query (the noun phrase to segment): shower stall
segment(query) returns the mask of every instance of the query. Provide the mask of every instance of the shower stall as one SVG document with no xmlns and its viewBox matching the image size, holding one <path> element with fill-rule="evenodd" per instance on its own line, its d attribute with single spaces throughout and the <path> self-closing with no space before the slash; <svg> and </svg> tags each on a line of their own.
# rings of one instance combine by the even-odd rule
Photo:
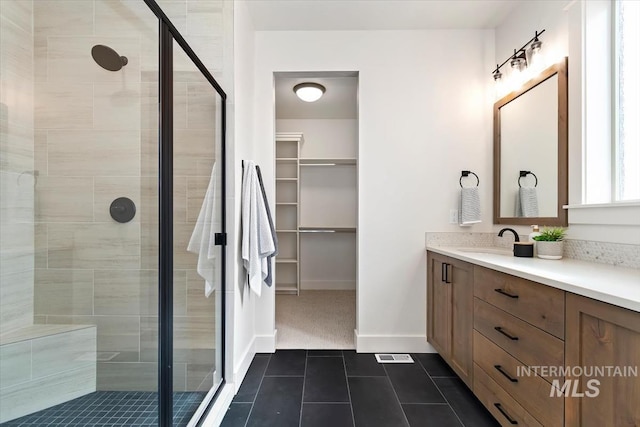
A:
<svg viewBox="0 0 640 427">
<path fill-rule="evenodd" d="M 207 0 L 0 0 L 0 425 L 195 426 L 224 382 L 225 184 L 225 93 L 213 75 L 223 75 L 227 22 L 232 2 Z"/>
</svg>

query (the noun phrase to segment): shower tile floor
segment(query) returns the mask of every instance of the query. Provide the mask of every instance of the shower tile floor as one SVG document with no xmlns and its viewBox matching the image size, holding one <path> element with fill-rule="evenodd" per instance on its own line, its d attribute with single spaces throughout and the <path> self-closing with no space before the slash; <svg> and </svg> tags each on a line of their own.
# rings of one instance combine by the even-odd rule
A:
<svg viewBox="0 0 640 427">
<path fill-rule="evenodd" d="M 75 426 L 79 427 L 98 426 L 157 426 L 157 393 L 151 392 L 99 391 L 11 421 L 0 424 L 3 427 L 32 426 Z M 186 426 L 205 396 L 205 392 L 179 392 L 174 394 L 174 405 L 173 426 Z"/>
</svg>

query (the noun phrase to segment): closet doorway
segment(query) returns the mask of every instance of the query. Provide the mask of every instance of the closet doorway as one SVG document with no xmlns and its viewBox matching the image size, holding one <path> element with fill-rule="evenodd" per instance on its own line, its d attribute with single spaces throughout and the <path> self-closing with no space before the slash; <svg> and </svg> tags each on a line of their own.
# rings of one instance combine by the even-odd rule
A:
<svg viewBox="0 0 640 427">
<path fill-rule="evenodd" d="M 276 134 L 275 149 L 276 226 L 279 248 L 275 269 L 277 349 L 355 349 L 357 275 L 356 271 L 357 249 L 358 173 L 358 107 L 357 102 L 358 72 L 305 72 L 301 73 L 275 73 Z M 321 97 L 312 102 L 302 100 L 294 89 L 308 83 Z"/>
</svg>

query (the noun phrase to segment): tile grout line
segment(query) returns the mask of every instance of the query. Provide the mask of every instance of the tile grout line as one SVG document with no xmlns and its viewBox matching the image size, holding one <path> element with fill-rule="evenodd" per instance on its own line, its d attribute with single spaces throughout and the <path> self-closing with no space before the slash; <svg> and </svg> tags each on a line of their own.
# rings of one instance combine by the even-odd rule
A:
<svg viewBox="0 0 640 427">
<path fill-rule="evenodd" d="M 395 396 L 398 404 L 399 404 L 400 409 L 405 421 L 406 421 L 406 425 L 410 427 L 410 424 L 406 415 L 403 408 L 392 381 L 389 375 L 385 365 L 386 364 L 382 363 L 383 370 L 384 370 L 386 374 L 386 378 L 387 378 Z"/>
<path fill-rule="evenodd" d="M 348 377 L 353 378 L 379 378 L 386 377 L 389 375 L 348 375 Z"/>
<path fill-rule="evenodd" d="M 410 403 L 404 403 L 401 405 L 425 405 L 444 406 L 449 406 L 449 404 L 445 402 L 433 402 L 429 403 L 421 402 L 412 402 Z"/>
<path fill-rule="evenodd" d="M 252 402 L 251 403 L 251 407 L 248 414 L 244 424 L 244 427 L 248 427 L 249 420 L 255 404 L 255 402 L 257 399 L 258 394 L 261 388 L 267 370 L 270 363 L 271 355 L 269 355 L 268 358 L 267 366 L 266 366 L 260 381 L 260 383 L 257 389 Z M 255 355 L 253 359 L 255 360 Z"/>
<path fill-rule="evenodd" d="M 351 411 L 353 426 L 355 427 L 355 416 L 354 412 L 353 407 L 350 390 L 349 381 L 348 383 L 349 378 L 346 367 L 346 361 L 344 357 L 344 351 L 341 351 L 344 370 L 349 400 L 349 403 Z"/>
<path fill-rule="evenodd" d="M 303 378 L 306 376 L 302 375 L 264 375 L 264 377 L 276 378 L 280 377 L 287 378 Z M 305 362 L 306 364 L 306 361 Z"/>
<path fill-rule="evenodd" d="M 300 427 L 302 426 L 302 419 L 304 400 L 304 395 L 306 380 L 307 367 L 308 359 L 308 350 L 305 350 L 305 366 L 303 378 L 303 383 L 301 399 L 300 407 L 299 424 Z"/>
<path fill-rule="evenodd" d="M 438 385 L 433 379 L 422 363 L 419 358 L 416 357 L 416 359 L 429 378 L 430 378 L 437 390 L 439 391 L 446 403 L 454 414 L 462 427 L 466 427 L 465 426 L 458 414 L 451 405 L 449 401 Z"/>
</svg>

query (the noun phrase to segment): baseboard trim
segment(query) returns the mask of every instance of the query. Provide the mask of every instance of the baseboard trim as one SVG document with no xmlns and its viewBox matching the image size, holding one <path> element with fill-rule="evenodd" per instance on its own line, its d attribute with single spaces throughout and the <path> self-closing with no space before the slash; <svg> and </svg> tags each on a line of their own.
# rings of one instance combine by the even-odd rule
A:
<svg viewBox="0 0 640 427">
<path fill-rule="evenodd" d="M 347 290 L 356 291 L 356 281 L 340 281 L 338 280 L 334 281 L 306 280 L 302 280 L 300 288 L 302 290 Z"/>
<path fill-rule="evenodd" d="M 229 407 L 235 394 L 233 384 L 226 383 L 223 387 L 216 399 L 213 405 L 203 420 L 201 426 L 204 427 L 219 427 L 223 419 L 226 414 Z"/>
<path fill-rule="evenodd" d="M 276 350 L 276 346 L 277 330 L 274 330 L 274 333 L 271 335 L 259 335 L 255 337 L 254 348 L 256 353 L 274 353 Z"/>
<path fill-rule="evenodd" d="M 390 352 L 391 353 L 435 353 L 436 351 L 427 341 L 425 335 L 369 335 L 359 334 L 357 330 L 354 330 L 356 346 L 356 352 L 361 353 Z"/>
<path fill-rule="evenodd" d="M 242 356 L 240 362 L 237 367 L 234 366 L 233 378 L 230 379 L 232 382 L 234 394 L 237 393 L 243 380 L 247 373 L 251 363 L 256 353 L 255 348 L 255 337 L 247 347 Z"/>
</svg>

